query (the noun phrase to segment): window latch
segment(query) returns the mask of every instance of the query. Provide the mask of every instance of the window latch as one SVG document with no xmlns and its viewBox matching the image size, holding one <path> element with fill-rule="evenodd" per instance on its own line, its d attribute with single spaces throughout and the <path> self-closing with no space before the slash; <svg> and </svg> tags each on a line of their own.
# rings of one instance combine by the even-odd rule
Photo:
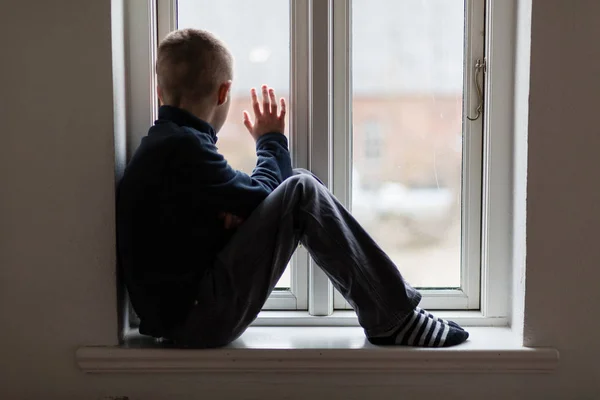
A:
<svg viewBox="0 0 600 400">
<path fill-rule="evenodd" d="M 477 59 L 474 68 L 475 72 L 474 77 L 477 93 L 478 99 L 478 105 L 476 109 L 476 113 L 475 117 L 469 117 L 467 114 L 467 119 L 471 121 L 476 121 L 482 116 L 483 112 L 484 103 L 483 90 L 483 85 L 484 75 L 486 71 L 486 59 L 485 58 L 481 59 Z"/>
</svg>

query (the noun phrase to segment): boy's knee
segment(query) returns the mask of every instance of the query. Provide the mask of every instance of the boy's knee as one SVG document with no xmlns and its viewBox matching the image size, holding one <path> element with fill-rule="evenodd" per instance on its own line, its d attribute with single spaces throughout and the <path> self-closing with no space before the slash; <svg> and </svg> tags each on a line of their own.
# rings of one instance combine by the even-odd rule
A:
<svg viewBox="0 0 600 400">
<path fill-rule="evenodd" d="M 296 168 L 293 170 L 294 174 L 292 177 L 299 176 L 307 178 L 309 183 L 312 184 L 316 184 L 320 186 L 318 187 L 326 187 L 323 183 L 315 174 L 308 170 L 301 168 Z"/>
<path fill-rule="evenodd" d="M 301 206 L 309 204 L 313 205 L 318 202 L 325 201 L 329 193 L 323 184 L 312 173 L 299 173 L 288 178 L 282 185 L 284 187 L 283 191 L 285 198 L 284 204 L 291 207 Z"/>
<path fill-rule="evenodd" d="M 288 178 L 284 183 L 284 185 L 287 185 L 293 188 L 294 190 L 304 194 L 304 196 L 309 195 L 310 197 L 319 190 L 323 187 L 321 183 L 315 176 L 310 173 L 298 173 Z"/>
<path fill-rule="evenodd" d="M 301 172 L 303 173 L 298 173 L 293 175 L 285 181 L 290 183 L 296 185 L 301 185 L 311 187 L 316 185 L 320 185 L 320 183 L 316 177 L 306 170 L 301 170 L 307 173 Z M 295 173 L 298 170 L 294 170 Z"/>
</svg>

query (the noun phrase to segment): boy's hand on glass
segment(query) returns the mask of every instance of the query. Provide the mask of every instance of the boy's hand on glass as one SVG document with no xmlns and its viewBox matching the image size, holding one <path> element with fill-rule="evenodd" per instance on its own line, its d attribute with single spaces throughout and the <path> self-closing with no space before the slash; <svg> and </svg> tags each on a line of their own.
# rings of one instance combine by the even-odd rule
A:
<svg viewBox="0 0 600 400">
<path fill-rule="evenodd" d="M 284 98 L 280 99 L 281 109 L 278 114 L 278 107 L 274 89 L 263 85 L 262 90 L 263 104 L 261 109 L 255 88 L 251 88 L 251 98 L 254 115 L 254 121 L 251 120 L 248 111 L 243 112 L 244 125 L 255 140 L 265 134 L 275 132 L 284 133 L 285 127 L 286 104 Z"/>
</svg>

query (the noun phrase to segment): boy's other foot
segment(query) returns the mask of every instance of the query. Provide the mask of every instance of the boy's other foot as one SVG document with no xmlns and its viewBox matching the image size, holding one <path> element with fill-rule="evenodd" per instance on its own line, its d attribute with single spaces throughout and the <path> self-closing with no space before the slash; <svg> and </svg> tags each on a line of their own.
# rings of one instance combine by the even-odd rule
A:
<svg viewBox="0 0 600 400">
<path fill-rule="evenodd" d="M 425 347 L 448 347 L 460 344 L 467 340 L 470 335 L 455 323 L 456 327 L 443 322 L 430 314 L 426 314 L 415 309 L 412 313 L 407 316 L 399 328 L 393 333 L 386 337 L 375 337 L 367 338 L 371 343 L 377 345 L 399 345 Z"/>
</svg>

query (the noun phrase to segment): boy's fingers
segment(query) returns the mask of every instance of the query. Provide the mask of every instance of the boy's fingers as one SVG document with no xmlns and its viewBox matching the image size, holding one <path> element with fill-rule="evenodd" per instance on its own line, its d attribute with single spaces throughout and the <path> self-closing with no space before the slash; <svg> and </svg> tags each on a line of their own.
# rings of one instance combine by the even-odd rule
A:
<svg viewBox="0 0 600 400">
<path fill-rule="evenodd" d="M 265 113 L 269 112 L 270 108 L 270 103 L 268 93 L 268 89 L 267 85 L 263 85 L 262 87 L 263 105 L 263 113 Z"/>
<path fill-rule="evenodd" d="M 253 126 L 253 124 L 251 120 L 250 121 L 250 116 L 248 112 L 244 110 L 243 113 L 243 122 L 246 127 L 249 131 L 250 132 L 252 132 Z"/>
<path fill-rule="evenodd" d="M 286 113 L 286 103 L 284 98 L 283 97 L 280 99 L 281 109 L 280 114 L 280 118 L 284 118 Z"/>
<path fill-rule="evenodd" d="M 270 102 L 270 112 L 276 116 L 277 116 L 277 103 L 275 94 L 274 89 L 270 88 L 269 90 Z"/>
<path fill-rule="evenodd" d="M 231 214 L 226 214 L 225 221 L 225 228 L 227 229 L 231 229 L 232 225 L 232 221 L 233 217 Z"/>
<path fill-rule="evenodd" d="M 260 116 L 262 114 L 260 108 L 257 95 L 256 90 L 257 89 L 253 88 L 251 90 L 251 101 L 253 109 L 254 112 L 256 116 Z"/>
</svg>

